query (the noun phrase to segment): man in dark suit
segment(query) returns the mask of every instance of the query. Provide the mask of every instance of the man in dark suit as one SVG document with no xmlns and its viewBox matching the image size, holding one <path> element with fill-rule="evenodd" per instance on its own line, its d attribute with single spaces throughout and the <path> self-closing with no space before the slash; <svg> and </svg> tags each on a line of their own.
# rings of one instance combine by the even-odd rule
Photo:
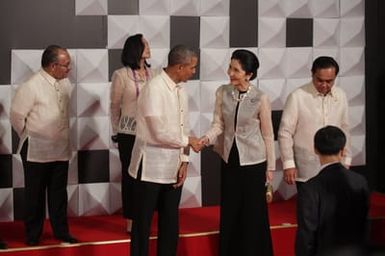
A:
<svg viewBox="0 0 385 256">
<path fill-rule="evenodd" d="M 319 255 L 329 255 L 338 250 L 362 249 L 365 243 L 367 222 L 367 217 L 369 205 L 369 191 L 367 183 L 364 177 L 346 169 L 341 163 L 344 153 L 346 138 L 342 130 L 333 126 L 327 126 L 317 131 L 314 138 L 314 142 L 315 152 L 319 157 L 321 165 L 321 170 L 318 175 L 309 180 L 303 194 L 304 198 L 302 207 L 304 208 L 305 221 L 298 223 L 298 227 L 304 230 L 303 235 L 297 237 L 296 244 L 296 256 Z"/>
</svg>

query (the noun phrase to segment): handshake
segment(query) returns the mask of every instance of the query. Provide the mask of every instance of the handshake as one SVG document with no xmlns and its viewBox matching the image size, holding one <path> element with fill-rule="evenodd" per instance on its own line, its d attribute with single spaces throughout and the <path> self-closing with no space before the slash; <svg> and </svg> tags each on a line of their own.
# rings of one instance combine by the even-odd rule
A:
<svg viewBox="0 0 385 256">
<path fill-rule="evenodd" d="M 202 136 L 201 138 L 197 138 L 193 136 L 190 136 L 189 139 L 189 146 L 195 151 L 193 152 L 199 153 L 205 146 L 209 145 L 209 138 L 206 136 Z"/>
</svg>

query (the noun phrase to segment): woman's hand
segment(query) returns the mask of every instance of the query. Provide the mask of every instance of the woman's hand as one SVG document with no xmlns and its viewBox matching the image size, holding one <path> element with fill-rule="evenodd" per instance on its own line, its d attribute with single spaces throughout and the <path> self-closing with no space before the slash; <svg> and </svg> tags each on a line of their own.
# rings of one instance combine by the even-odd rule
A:
<svg viewBox="0 0 385 256">
<path fill-rule="evenodd" d="M 266 173 L 266 181 L 267 183 L 271 183 L 273 179 L 273 171 L 271 170 L 267 170 Z"/>
</svg>

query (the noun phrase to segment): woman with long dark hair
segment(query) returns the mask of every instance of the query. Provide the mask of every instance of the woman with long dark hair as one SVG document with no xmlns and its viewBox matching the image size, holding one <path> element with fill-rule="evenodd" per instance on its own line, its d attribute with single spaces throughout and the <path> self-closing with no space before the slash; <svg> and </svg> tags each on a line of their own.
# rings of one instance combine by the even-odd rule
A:
<svg viewBox="0 0 385 256">
<path fill-rule="evenodd" d="M 121 55 L 121 61 L 124 67 L 113 72 L 110 97 L 110 107 L 111 121 L 113 133 L 112 140 L 118 143 L 119 154 L 121 163 L 122 179 L 121 184 L 123 216 L 127 219 L 127 232 L 131 232 L 133 209 L 133 178 L 127 173 L 131 158 L 131 152 L 135 141 L 136 125 L 135 119 L 137 99 L 140 92 L 153 75 L 153 71 L 147 61 L 151 56 L 149 45 L 147 41 L 142 34 L 137 34 L 127 38 Z"/>
</svg>

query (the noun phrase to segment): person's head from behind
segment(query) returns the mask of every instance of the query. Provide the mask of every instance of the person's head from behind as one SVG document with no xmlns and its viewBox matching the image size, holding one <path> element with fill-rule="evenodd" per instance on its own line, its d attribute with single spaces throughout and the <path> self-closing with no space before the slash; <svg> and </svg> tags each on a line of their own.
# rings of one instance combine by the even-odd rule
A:
<svg viewBox="0 0 385 256">
<path fill-rule="evenodd" d="M 328 94 L 333 86 L 336 78 L 339 72 L 339 66 L 337 62 L 331 57 L 327 56 L 320 56 L 314 60 L 311 70 L 313 83 L 318 92 L 324 95 Z"/>
<path fill-rule="evenodd" d="M 177 45 L 171 49 L 168 55 L 168 69 L 172 69 L 175 77 L 174 77 L 177 83 L 181 82 L 185 82 L 191 78 L 195 74 L 198 61 L 198 57 L 196 53 L 190 48 L 184 45 Z"/>
<path fill-rule="evenodd" d="M 241 90 L 248 87 L 250 81 L 256 78 L 257 74 L 257 70 L 259 67 L 259 62 L 257 56 L 252 52 L 248 50 L 242 49 L 238 49 L 240 50 L 235 50 L 232 54 L 230 63 L 227 71 L 231 84 L 235 87 Z"/>
<path fill-rule="evenodd" d="M 136 70 L 141 68 L 142 63 L 147 67 L 151 66 L 146 62 L 146 59 L 150 58 L 151 54 L 149 45 L 147 41 L 142 34 L 136 34 L 127 38 L 125 42 L 121 56 L 121 61 L 124 67 L 130 67 L 131 69 Z"/>
<path fill-rule="evenodd" d="M 49 74 L 56 79 L 59 80 L 63 79 L 67 77 L 71 69 L 71 59 L 69 54 L 66 49 L 60 46 L 56 45 L 49 45 L 44 51 L 42 55 L 41 64 L 42 68 Z"/>
<path fill-rule="evenodd" d="M 340 128 L 333 126 L 327 126 L 322 128 L 317 131 L 314 137 L 314 143 L 315 151 L 320 157 L 324 156 L 325 157 L 334 156 L 342 159 L 346 143 L 346 137 L 344 133 Z"/>
</svg>

